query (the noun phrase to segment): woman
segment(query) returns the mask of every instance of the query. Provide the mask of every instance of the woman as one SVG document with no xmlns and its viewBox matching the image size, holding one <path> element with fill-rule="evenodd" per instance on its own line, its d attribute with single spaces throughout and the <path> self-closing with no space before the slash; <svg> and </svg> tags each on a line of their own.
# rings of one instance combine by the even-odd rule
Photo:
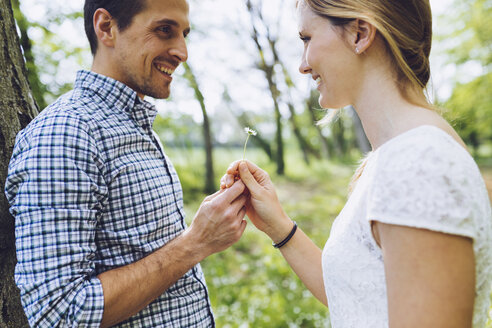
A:
<svg viewBox="0 0 492 328">
<path fill-rule="evenodd" d="M 329 307 L 333 327 L 483 327 L 487 319 L 491 276 L 492 237 L 490 202 L 479 170 L 459 136 L 426 100 L 424 91 L 429 79 L 429 56 L 431 45 L 431 16 L 429 0 L 298 0 L 299 35 L 305 46 L 300 71 L 316 80 L 320 94 L 319 103 L 323 108 L 339 108 L 352 104 L 360 117 L 373 149 L 356 174 L 354 188 L 344 208 L 335 221 L 325 248 L 322 252 L 293 222 L 282 209 L 268 174 L 251 162 L 239 161 L 231 164 L 220 186 L 225 189 L 234 183 L 234 177 L 238 174 L 249 190 L 248 216 L 255 226 L 268 235 L 303 282 L 320 301 Z"/>
</svg>

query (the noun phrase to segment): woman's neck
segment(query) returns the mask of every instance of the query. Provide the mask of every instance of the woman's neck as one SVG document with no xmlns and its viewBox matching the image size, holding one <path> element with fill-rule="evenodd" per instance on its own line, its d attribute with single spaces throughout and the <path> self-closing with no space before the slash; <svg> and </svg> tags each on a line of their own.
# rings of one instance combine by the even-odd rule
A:
<svg viewBox="0 0 492 328">
<path fill-rule="evenodd" d="M 391 73 L 380 69 L 374 69 L 370 74 L 366 74 L 366 78 L 360 85 L 359 91 L 354 102 L 354 106 L 360 118 L 367 136 L 371 144 L 373 151 L 381 145 L 390 139 L 410 129 L 432 121 L 436 113 L 428 109 L 410 102 L 403 96 L 393 78 Z M 421 95 L 411 95 L 415 103 L 426 103 L 425 97 L 421 91 Z"/>
</svg>

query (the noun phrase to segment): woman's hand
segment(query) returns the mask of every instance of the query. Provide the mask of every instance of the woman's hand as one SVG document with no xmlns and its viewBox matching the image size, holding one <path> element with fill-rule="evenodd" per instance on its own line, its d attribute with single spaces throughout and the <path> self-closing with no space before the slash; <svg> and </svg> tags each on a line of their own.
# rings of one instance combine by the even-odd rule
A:
<svg viewBox="0 0 492 328">
<path fill-rule="evenodd" d="M 246 186 L 249 192 L 249 198 L 246 204 L 246 214 L 254 225 L 260 230 L 264 232 L 276 243 L 282 241 L 289 233 L 292 228 L 292 221 L 285 213 L 280 204 L 273 184 L 267 172 L 261 169 L 253 163 L 246 160 L 233 162 L 229 167 L 226 173 L 221 180 L 221 189 L 227 188 L 233 185 L 235 180 L 239 177 Z"/>
</svg>

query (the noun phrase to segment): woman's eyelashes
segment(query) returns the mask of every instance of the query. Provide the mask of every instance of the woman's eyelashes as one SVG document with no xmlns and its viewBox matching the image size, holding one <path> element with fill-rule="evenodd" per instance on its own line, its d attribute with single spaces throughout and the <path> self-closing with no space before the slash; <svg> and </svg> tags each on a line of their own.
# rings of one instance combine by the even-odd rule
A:
<svg viewBox="0 0 492 328">
<path fill-rule="evenodd" d="M 301 39 L 303 43 L 307 43 L 311 38 L 302 34 L 299 34 L 299 38 Z"/>
</svg>

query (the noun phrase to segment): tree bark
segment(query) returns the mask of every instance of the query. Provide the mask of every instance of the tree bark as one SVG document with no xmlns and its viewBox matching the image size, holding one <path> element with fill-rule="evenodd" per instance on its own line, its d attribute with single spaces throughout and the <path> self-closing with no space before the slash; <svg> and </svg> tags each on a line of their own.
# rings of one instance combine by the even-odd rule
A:
<svg viewBox="0 0 492 328">
<path fill-rule="evenodd" d="M 28 323 L 20 302 L 19 291 L 15 284 L 13 275 L 16 262 L 14 226 L 14 220 L 8 210 L 8 203 L 3 192 L 10 158 L 13 150 L 16 134 L 30 122 L 38 113 L 37 106 L 32 96 L 27 79 L 27 72 L 16 29 L 10 0 L 0 0 L 0 112 L 0 183 L 2 191 L 0 195 L 0 226 L 4 228 L 0 232 L 0 327 L 16 328 L 21 327 L 28 327 Z"/>
</svg>

